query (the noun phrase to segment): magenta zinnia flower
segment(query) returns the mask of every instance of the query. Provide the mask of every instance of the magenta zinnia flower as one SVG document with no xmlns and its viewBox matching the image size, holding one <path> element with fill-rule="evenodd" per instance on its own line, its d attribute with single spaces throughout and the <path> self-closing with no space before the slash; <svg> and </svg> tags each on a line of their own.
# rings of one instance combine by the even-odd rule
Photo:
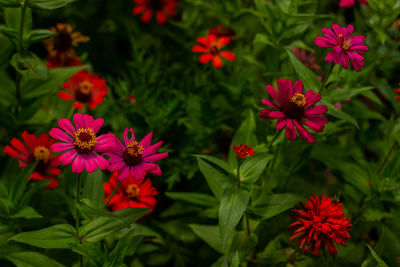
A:
<svg viewBox="0 0 400 267">
<path fill-rule="evenodd" d="M 291 140 L 296 140 L 296 129 L 301 138 L 311 143 L 315 142 L 315 137 L 302 126 L 305 125 L 313 131 L 316 132 L 320 132 L 324 129 L 324 125 L 328 123 L 327 119 L 321 115 L 327 113 L 327 107 L 323 105 L 312 106 L 315 104 L 322 98 L 320 93 L 315 94 L 312 90 L 309 90 L 303 95 L 304 85 L 300 80 L 295 81 L 294 89 L 291 80 L 279 79 L 277 82 L 279 94 L 273 86 L 269 85 L 265 86 L 267 91 L 274 101 L 272 101 L 265 99 L 261 99 L 261 103 L 273 109 L 262 109 L 259 116 L 264 118 L 273 119 L 279 119 L 276 125 L 276 129 L 280 130 L 286 127 L 286 137 Z"/>
<path fill-rule="evenodd" d="M 346 7 L 349 8 L 353 7 L 355 3 L 355 0 L 340 0 L 339 6 L 342 8 Z M 368 6 L 368 2 L 365 0 L 357 0 L 362 4 Z"/>
<path fill-rule="evenodd" d="M 144 178 L 144 173 L 150 173 L 159 176 L 162 174 L 161 170 L 158 165 L 153 163 L 168 157 L 168 152 L 155 154 L 164 142 L 160 141 L 153 145 L 150 145 L 152 140 L 152 131 L 139 142 L 135 140 L 135 136 L 132 128 L 130 129 L 126 128 L 123 135 L 124 146 L 118 138 L 115 138 L 115 143 L 116 145 L 113 150 L 105 154 L 110 157 L 108 170 L 112 172 L 118 171 L 118 177 L 119 181 L 123 181 L 131 176 L 136 180 L 140 180 Z M 128 139 L 128 132 L 130 131 L 132 135 L 131 139 Z"/>
<path fill-rule="evenodd" d="M 100 118 L 95 120 L 92 116 L 85 114 L 74 114 L 73 119 L 76 129 L 69 119 L 61 119 L 58 123 L 60 128 L 52 128 L 49 134 L 54 138 L 63 142 L 56 143 L 51 146 L 52 150 L 56 152 L 66 151 L 60 156 L 59 161 L 65 165 L 68 165 L 72 163 L 72 171 L 75 173 L 81 173 L 85 167 L 88 173 L 96 171 L 98 167 L 103 170 L 107 169 L 108 164 L 107 160 L 95 152 L 107 152 L 112 145 L 113 147 L 115 138 L 113 134 L 104 134 L 99 136 L 95 136 L 104 123 L 104 119 Z"/>
<path fill-rule="evenodd" d="M 364 65 L 364 59 L 361 55 L 366 51 L 368 51 L 368 47 L 362 44 L 365 40 L 365 36 L 351 36 L 353 32 L 354 28 L 352 25 L 348 25 L 347 29 L 336 24 L 333 24 L 332 27 L 334 32 L 330 29 L 323 28 L 321 31 L 325 37 L 316 37 L 315 40 L 316 45 L 320 47 L 330 47 L 334 49 L 328 53 L 325 60 L 329 62 L 333 62 L 336 64 L 341 64 L 343 68 L 348 69 L 349 65 L 349 60 L 356 71 L 361 71 L 361 69 Z"/>
</svg>

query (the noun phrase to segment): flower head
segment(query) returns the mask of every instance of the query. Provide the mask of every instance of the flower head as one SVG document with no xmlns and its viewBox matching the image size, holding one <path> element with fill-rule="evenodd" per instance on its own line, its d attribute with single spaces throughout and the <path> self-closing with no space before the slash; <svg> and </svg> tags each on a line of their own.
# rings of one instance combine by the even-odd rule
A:
<svg viewBox="0 0 400 267">
<path fill-rule="evenodd" d="M 355 0 L 340 0 L 339 4 L 340 8 L 344 8 L 345 7 L 350 8 L 354 6 L 355 2 Z M 365 0 L 357 0 L 362 4 L 368 6 L 368 2 Z"/>
<path fill-rule="evenodd" d="M 112 211 L 115 211 L 126 208 L 147 208 L 153 210 L 157 203 L 155 197 L 158 193 L 155 187 L 153 187 L 150 179 L 143 179 L 138 181 L 134 179 L 130 176 L 122 182 L 120 186 L 113 197 L 110 201 L 107 206 L 111 208 Z M 118 183 L 118 172 L 114 172 L 110 178 L 108 182 L 104 183 L 105 200 L 106 204 L 107 202 Z M 151 211 L 145 215 L 149 215 L 152 211 Z"/>
<path fill-rule="evenodd" d="M 232 29 L 224 26 L 224 25 L 221 24 L 216 27 L 211 27 L 209 30 L 209 34 L 212 34 L 216 36 L 217 38 L 225 36 L 230 38 L 235 36 L 236 34 L 236 32 Z"/>
<path fill-rule="evenodd" d="M 361 55 L 366 51 L 368 51 L 368 47 L 362 44 L 365 40 L 365 36 L 352 36 L 353 31 L 354 29 L 352 25 L 348 25 L 347 29 L 336 24 L 333 24 L 332 27 L 334 31 L 333 33 L 331 29 L 322 28 L 322 32 L 325 37 L 316 37 L 315 40 L 316 45 L 320 47 L 325 47 L 334 48 L 326 55 L 325 60 L 329 62 L 333 62 L 336 64 L 341 64 L 343 68 L 348 69 L 349 65 L 349 60 L 353 67 L 357 71 L 361 71 L 361 69 L 364 65 L 364 59 Z"/>
<path fill-rule="evenodd" d="M 317 71 L 321 70 L 321 66 L 316 63 L 315 61 L 315 57 L 314 53 L 310 52 L 308 55 L 305 49 L 301 50 L 298 48 L 293 46 L 292 49 L 292 50 L 295 54 L 298 60 L 300 61 L 306 66 L 311 69 L 313 69 Z"/>
<path fill-rule="evenodd" d="M 292 81 L 284 79 L 280 79 L 277 81 L 279 94 L 270 84 L 266 86 L 267 93 L 272 97 L 273 101 L 265 99 L 261 99 L 261 103 L 273 109 L 262 109 L 259 115 L 264 118 L 271 119 L 279 119 L 276 125 L 276 129 L 280 130 L 286 127 L 286 137 L 291 140 L 296 140 L 296 129 L 301 138 L 311 143 L 315 143 L 315 139 L 313 135 L 309 133 L 303 125 L 305 125 L 315 132 L 320 132 L 324 129 L 324 125 L 328 123 L 327 119 L 321 115 L 327 113 L 327 107 L 324 105 L 313 106 L 322 98 L 320 93 L 315 94 L 312 90 L 309 90 L 303 94 L 304 88 L 304 84 L 299 80 L 296 81 L 293 89 Z"/>
<path fill-rule="evenodd" d="M 197 38 L 197 41 L 202 45 L 194 45 L 191 51 L 195 52 L 204 53 L 204 54 L 200 56 L 199 61 L 204 64 L 207 64 L 212 59 L 212 65 L 216 68 L 221 68 L 223 64 L 221 57 L 233 61 L 235 60 L 235 56 L 232 52 L 226 51 L 221 51 L 221 49 L 228 44 L 232 40 L 228 37 L 224 36 L 218 38 L 215 34 L 207 34 L 206 38 L 202 37 Z"/>
<path fill-rule="evenodd" d="M 108 89 L 105 85 L 106 83 L 104 79 L 98 77 L 97 73 L 90 74 L 87 70 L 83 70 L 71 76 L 70 80 L 64 83 L 63 88 L 67 91 L 60 91 L 58 94 L 59 97 L 64 100 L 75 100 L 73 107 L 77 109 L 83 109 L 83 103 L 87 103 L 89 108 L 93 109 L 104 101 L 104 98 L 108 91 Z"/>
<path fill-rule="evenodd" d="M 400 94 L 400 88 L 394 90 L 395 93 L 399 93 Z M 393 97 L 397 100 L 400 99 L 400 95 Z M 400 105 L 400 101 L 399 103 L 396 104 Z M 400 87 L 400 82 L 399 85 Z"/>
<path fill-rule="evenodd" d="M 337 254 L 337 251 L 332 242 L 345 246 L 346 244 L 346 240 L 350 238 L 349 232 L 351 227 L 350 219 L 344 217 L 345 213 L 342 209 L 342 203 L 337 203 L 325 195 L 319 197 L 315 195 L 308 198 L 308 201 L 302 203 L 300 208 L 291 210 L 298 214 L 292 215 L 293 221 L 288 227 L 294 231 L 291 233 L 290 240 L 292 241 L 299 238 L 296 246 L 303 249 L 304 254 L 311 250 L 314 257 L 317 257 L 321 248 L 326 258 L 325 246 L 327 247 L 331 255 Z"/>
<path fill-rule="evenodd" d="M 81 173 L 85 167 L 88 172 L 92 172 L 96 171 L 98 167 L 104 171 L 108 165 L 107 160 L 95 152 L 107 152 L 114 144 L 115 138 L 113 134 L 104 134 L 97 137 L 97 133 L 105 121 L 101 118 L 94 120 L 93 117 L 86 114 L 74 114 L 73 119 L 75 126 L 67 119 L 61 119 L 58 123 L 60 128 L 52 128 L 49 134 L 54 138 L 63 142 L 53 144 L 51 147 L 55 152 L 61 152 L 65 151 L 59 158 L 60 162 L 66 165 L 72 164 L 72 171 L 75 173 Z"/>
<path fill-rule="evenodd" d="M 232 147 L 233 149 L 236 153 L 239 158 L 245 158 L 254 155 L 254 151 L 252 147 L 247 145 L 240 144 L 239 146 L 237 145 L 235 145 Z"/>
<path fill-rule="evenodd" d="M 87 42 L 91 39 L 87 36 L 83 36 L 80 32 L 73 32 L 71 25 L 62 23 L 57 23 L 55 27 L 50 28 L 50 32 L 51 31 L 57 34 L 57 35 L 43 42 L 44 43 L 49 54 L 47 65 L 48 68 L 55 68 L 69 66 L 73 66 L 82 65 L 73 47 L 77 47 L 79 43 Z"/>
<path fill-rule="evenodd" d="M 123 135 L 124 143 L 123 145 L 119 139 L 115 138 L 115 145 L 114 149 L 106 154 L 110 157 L 109 161 L 110 165 L 108 168 L 109 171 L 114 172 L 118 171 L 118 180 L 123 181 L 131 176 L 136 180 L 143 180 L 145 172 L 148 173 L 159 176 L 162 174 L 161 170 L 158 165 L 153 163 L 168 157 L 168 152 L 155 154 L 164 142 L 160 141 L 153 145 L 150 145 L 152 140 L 152 131 L 139 142 L 135 140 L 135 136 L 132 128 L 130 129 L 126 128 Z M 128 139 L 128 134 L 130 131 L 132 135 L 131 139 Z"/>
<path fill-rule="evenodd" d="M 30 134 L 26 131 L 23 131 L 22 136 L 23 142 L 16 138 L 12 138 L 10 144 L 5 146 L 3 153 L 11 157 L 19 159 L 19 166 L 24 167 L 38 160 L 39 161 L 33 173 L 31 174 L 30 179 L 41 180 L 45 179 L 53 181 L 46 187 L 53 189 L 58 186 L 58 180 L 55 178 L 61 174 L 61 170 L 57 168 L 60 164 L 59 159 L 58 161 L 59 156 L 53 156 L 50 146 L 56 141 L 49 137 L 46 133 L 42 133 L 37 139 L 34 134 Z"/>
<path fill-rule="evenodd" d="M 161 25 L 167 23 L 168 17 L 174 17 L 176 13 L 176 9 L 178 8 L 177 0 L 132 0 L 137 6 L 132 10 L 133 15 L 137 15 L 142 14 L 141 19 L 142 23 L 148 23 L 151 19 L 154 13 L 156 14 L 156 18 L 157 22 Z"/>
</svg>

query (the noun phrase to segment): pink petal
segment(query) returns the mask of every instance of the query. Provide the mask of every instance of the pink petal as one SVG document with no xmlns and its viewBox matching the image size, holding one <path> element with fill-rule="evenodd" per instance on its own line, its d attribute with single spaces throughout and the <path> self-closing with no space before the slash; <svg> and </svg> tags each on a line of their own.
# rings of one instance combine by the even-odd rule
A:
<svg viewBox="0 0 400 267">
<path fill-rule="evenodd" d="M 134 132 L 132 128 L 128 129 L 129 128 L 125 128 L 123 136 L 124 141 L 125 145 L 127 145 L 129 141 L 135 141 L 135 137 Z M 130 131 L 132 135 L 130 139 L 128 139 L 128 134 Z"/>
<path fill-rule="evenodd" d="M 152 155 L 157 152 L 160 147 L 162 146 L 163 142 L 164 141 L 161 141 L 157 142 L 157 143 L 150 146 L 146 149 L 145 150 L 142 155 L 144 156 L 142 157 L 146 157 Z"/>
<path fill-rule="evenodd" d="M 59 160 L 62 164 L 67 165 L 68 165 L 74 160 L 78 153 L 75 149 L 66 152 L 60 155 Z"/>
<path fill-rule="evenodd" d="M 75 113 L 77 114 L 74 114 L 73 118 L 74 124 L 75 122 L 76 128 L 77 130 L 81 128 L 83 129 L 87 128 L 85 126 L 85 121 L 83 115 L 79 113 Z"/>
<path fill-rule="evenodd" d="M 66 130 L 64 131 L 68 132 L 73 138 L 74 136 L 75 131 L 76 131 L 74 126 L 73 125 L 70 120 L 66 119 L 60 119 L 58 123 L 61 129 Z"/>
<path fill-rule="evenodd" d="M 314 143 L 315 141 L 315 139 L 313 135 L 311 134 L 302 126 L 296 121 L 294 119 L 294 123 L 298 132 L 300 136 L 303 140 L 307 140 L 310 143 Z"/>
<path fill-rule="evenodd" d="M 277 81 L 279 93 L 281 97 L 282 102 L 284 102 L 288 100 L 292 97 L 293 93 L 292 81 L 285 79 L 280 79 Z"/>
<path fill-rule="evenodd" d="M 99 152 L 105 152 L 114 151 L 120 149 L 120 146 L 124 147 L 123 146 L 114 134 L 110 133 L 106 134 L 104 134 L 97 137 L 97 141 L 94 148 L 94 151 Z"/>
<path fill-rule="evenodd" d="M 74 148 L 74 145 L 70 143 L 56 143 L 52 145 L 51 148 L 54 152 L 60 152 L 70 149 Z"/>
<path fill-rule="evenodd" d="M 95 161 L 94 158 L 96 154 L 92 152 L 92 153 L 85 154 L 81 154 L 81 157 L 83 160 L 85 168 L 88 173 L 91 173 L 97 170 L 97 166 Z"/>
<path fill-rule="evenodd" d="M 287 121 L 286 119 L 286 127 L 287 125 L 285 133 L 287 138 L 290 140 L 295 140 L 296 138 L 296 131 L 294 127 L 294 123 L 292 119 L 288 119 Z"/>
<path fill-rule="evenodd" d="M 302 120 L 301 122 L 307 126 L 312 130 L 315 132 L 319 132 L 323 131 L 324 127 L 324 125 L 328 123 L 328 121 L 325 117 L 321 116 L 317 115 L 319 116 L 308 116 L 307 119 L 309 120 Z"/>
<path fill-rule="evenodd" d="M 109 160 L 109 162 L 108 171 L 112 172 L 119 171 L 124 167 L 127 165 L 122 159 L 119 161 L 111 163 Z"/>
<path fill-rule="evenodd" d="M 312 90 L 308 90 L 305 94 L 306 102 L 305 109 L 309 108 L 310 107 L 319 101 L 320 101 L 321 97 L 322 97 L 320 93 L 315 94 Z"/>
<path fill-rule="evenodd" d="M 276 127 L 274 127 L 278 130 L 282 130 L 286 125 L 286 123 L 287 119 L 279 119 L 276 124 Z"/>
<path fill-rule="evenodd" d="M 129 177 L 130 169 L 130 168 L 127 164 L 120 172 L 119 170 L 118 179 L 118 180 L 122 182 L 123 181 Z"/>
<path fill-rule="evenodd" d="M 145 157 L 143 159 L 144 161 L 149 162 L 154 162 L 164 159 L 168 157 L 168 152 L 164 152 L 164 153 L 155 154 L 151 156 Z"/>
<path fill-rule="evenodd" d="M 73 143 L 73 140 L 71 136 L 70 136 L 66 133 L 60 129 L 58 128 L 52 128 L 49 133 L 49 135 L 55 139 L 63 141 L 69 143 Z"/>
<path fill-rule="evenodd" d="M 333 32 L 331 29 L 323 28 L 321 31 L 323 34 L 332 45 L 332 47 L 336 46 L 336 43 L 337 37 Z"/>
<path fill-rule="evenodd" d="M 142 168 L 138 166 L 133 166 L 131 171 L 131 175 L 136 181 L 141 180 L 144 178 L 144 172 Z"/>
<path fill-rule="evenodd" d="M 334 44 L 328 39 L 324 37 L 316 37 L 314 41 L 317 46 L 326 48 L 329 47 L 334 47 L 337 45 L 335 44 Z"/>
<path fill-rule="evenodd" d="M 273 102 L 269 100 L 265 99 L 261 99 L 261 103 L 268 106 L 273 108 L 277 110 L 279 110 L 278 106 Z"/>
<path fill-rule="evenodd" d="M 273 86 L 269 85 L 268 86 L 267 84 L 266 89 L 268 93 L 273 99 L 274 100 L 280 105 L 282 105 L 282 102 L 280 97 L 276 90 Z"/>
<path fill-rule="evenodd" d="M 296 80 L 296 82 L 294 84 L 294 94 L 299 93 L 303 93 L 304 89 L 304 85 L 302 81 L 298 80 Z"/>
<path fill-rule="evenodd" d="M 148 171 L 149 173 L 157 176 L 161 176 L 162 174 L 160 167 L 157 165 L 156 164 L 156 168 L 152 169 L 153 170 Z"/>
<path fill-rule="evenodd" d="M 107 169 L 109 165 L 108 161 L 103 157 L 95 153 L 93 153 L 94 155 L 92 159 L 94 160 L 96 165 L 102 170 L 103 170 L 103 171 Z"/>
<path fill-rule="evenodd" d="M 95 120 L 94 120 L 91 126 L 90 126 L 93 130 L 94 134 L 98 134 L 97 133 L 101 127 L 102 127 L 104 123 L 104 119 L 103 118 L 99 118 Z"/>
<path fill-rule="evenodd" d="M 73 160 L 72 165 L 72 172 L 75 173 L 81 173 L 84 169 L 85 164 L 84 161 L 85 159 L 83 155 L 79 153 L 78 153 L 75 159 Z"/>
<path fill-rule="evenodd" d="M 328 111 L 327 106 L 323 105 L 318 105 L 316 106 L 315 106 L 305 111 L 305 115 L 306 117 L 312 115 L 317 115 L 324 114 Z"/>
<path fill-rule="evenodd" d="M 144 149 L 147 149 L 151 143 L 153 134 L 151 131 L 150 133 L 145 136 L 139 143 L 139 145 L 142 145 Z"/>
<path fill-rule="evenodd" d="M 285 117 L 285 114 L 282 112 L 274 111 L 266 109 L 262 110 L 261 109 L 259 116 L 264 118 L 273 119 L 280 119 Z"/>
</svg>

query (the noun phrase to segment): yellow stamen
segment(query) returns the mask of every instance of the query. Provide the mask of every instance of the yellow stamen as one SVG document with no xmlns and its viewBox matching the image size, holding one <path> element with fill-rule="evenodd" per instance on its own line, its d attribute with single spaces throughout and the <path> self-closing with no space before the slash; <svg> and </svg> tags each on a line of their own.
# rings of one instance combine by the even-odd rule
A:
<svg viewBox="0 0 400 267">
<path fill-rule="evenodd" d="M 300 107 L 304 107 L 306 104 L 306 98 L 303 94 L 299 93 L 297 93 L 293 95 L 290 101 L 291 102 L 295 104 Z"/>
<path fill-rule="evenodd" d="M 81 152 L 88 152 L 92 150 L 95 145 L 97 141 L 96 136 L 91 128 L 86 129 L 80 128 L 75 132 L 74 144 L 78 151 Z"/>
<path fill-rule="evenodd" d="M 134 141 L 127 144 L 127 150 L 126 150 L 129 155 L 133 157 L 137 157 L 141 156 L 144 150 L 143 146 L 138 144 L 138 142 L 136 141 Z"/>
<path fill-rule="evenodd" d="M 44 160 L 42 161 L 47 162 L 50 156 L 50 150 L 43 146 L 37 146 L 36 148 L 35 146 L 34 152 L 33 154 L 36 160 Z"/>
<path fill-rule="evenodd" d="M 87 95 L 91 92 L 93 88 L 93 84 L 87 80 L 84 81 L 79 84 L 79 91 L 83 94 Z"/>
<path fill-rule="evenodd" d="M 135 184 L 130 184 L 125 190 L 126 195 L 130 198 L 134 198 L 139 196 L 140 190 L 140 188 Z"/>
</svg>

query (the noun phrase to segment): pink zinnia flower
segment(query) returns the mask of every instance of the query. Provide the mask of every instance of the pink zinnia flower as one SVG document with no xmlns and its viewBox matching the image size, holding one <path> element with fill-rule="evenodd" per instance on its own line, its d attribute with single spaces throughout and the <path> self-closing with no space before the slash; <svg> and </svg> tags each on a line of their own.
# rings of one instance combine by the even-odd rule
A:
<svg viewBox="0 0 400 267">
<path fill-rule="evenodd" d="M 148 173 L 159 176 L 162 174 L 161 170 L 158 165 L 153 163 L 168 157 L 168 152 L 155 154 L 164 142 L 160 141 L 153 145 L 150 145 L 152 140 L 152 131 L 139 142 L 135 140 L 135 136 L 132 128 L 130 129 L 126 128 L 123 135 L 124 146 L 118 138 L 115 138 L 115 143 L 116 145 L 113 150 L 105 154 L 110 157 L 108 170 L 112 172 L 118 171 L 118 177 L 119 181 L 123 181 L 131 176 L 136 180 L 143 180 L 145 172 Z M 132 135 L 131 139 L 128 139 L 128 132 L 130 131 Z"/>
<path fill-rule="evenodd" d="M 353 7 L 355 3 L 355 0 L 340 0 L 339 6 L 342 8 L 346 7 L 349 8 Z M 368 6 L 368 2 L 365 0 L 357 0 L 362 4 Z"/>
<path fill-rule="evenodd" d="M 81 173 L 85 168 L 89 173 L 96 171 L 98 167 L 103 170 L 107 169 L 108 164 L 107 160 L 95 152 L 107 152 L 112 145 L 113 147 L 115 138 L 113 134 L 104 134 L 99 136 L 95 136 L 104 123 L 104 119 L 100 118 L 95 120 L 92 116 L 85 114 L 74 114 L 73 119 L 76 129 L 69 119 L 61 119 L 58 123 L 60 128 L 52 128 L 48 134 L 54 138 L 63 142 L 56 143 L 51 146 L 52 150 L 56 152 L 66 151 L 60 156 L 59 161 L 65 165 L 68 165 L 72 163 L 72 171 L 75 173 Z"/>
<path fill-rule="evenodd" d="M 354 29 L 352 25 L 348 25 L 347 29 L 336 24 L 333 24 L 332 27 L 334 32 L 330 29 L 323 28 L 321 31 L 325 37 L 316 37 L 315 40 L 316 45 L 320 47 L 328 47 L 335 48 L 327 54 L 325 60 L 329 62 L 333 62 L 336 64 L 341 64 L 343 68 L 348 69 L 349 65 L 349 60 L 356 71 L 361 71 L 361 69 L 364 65 L 364 59 L 361 55 L 366 51 L 368 51 L 368 47 L 362 44 L 365 40 L 365 36 L 351 36 Z"/>
<path fill-rule="evenodd" d="M 303 126 L 304 124 L 314 132 L 320 132 L 324 129 L 324 125 L 328 123 L 327 119 L 321 115 L 327 113 L 327 107 L 323 105 L 312 106 L 315 104 L 322 98 L 320 93 L 315 94 L 312 90 L 309 90 L 303 95 L 304 85 L 300 80 L 295 81 L 294 89 L 291 80 L 281 79 L 277 80 L 279 94 L 273 86 L 269 85 L 265 86 L 267 91 L 274 101 L 272 101 L 265 99 L 261 99 L 261 103 L 273 109 L 262 109 L 259 116 L 264 118 L 273 119 L 279 119 L 276 125 L 276 129 L 280 130 L 286 127 L 286 137 L 291 140 L 296 140 L 296 129 L 301 138 L 311 143 L 315 142 L 314 136 L 307 131 Z"/>
</svg>

